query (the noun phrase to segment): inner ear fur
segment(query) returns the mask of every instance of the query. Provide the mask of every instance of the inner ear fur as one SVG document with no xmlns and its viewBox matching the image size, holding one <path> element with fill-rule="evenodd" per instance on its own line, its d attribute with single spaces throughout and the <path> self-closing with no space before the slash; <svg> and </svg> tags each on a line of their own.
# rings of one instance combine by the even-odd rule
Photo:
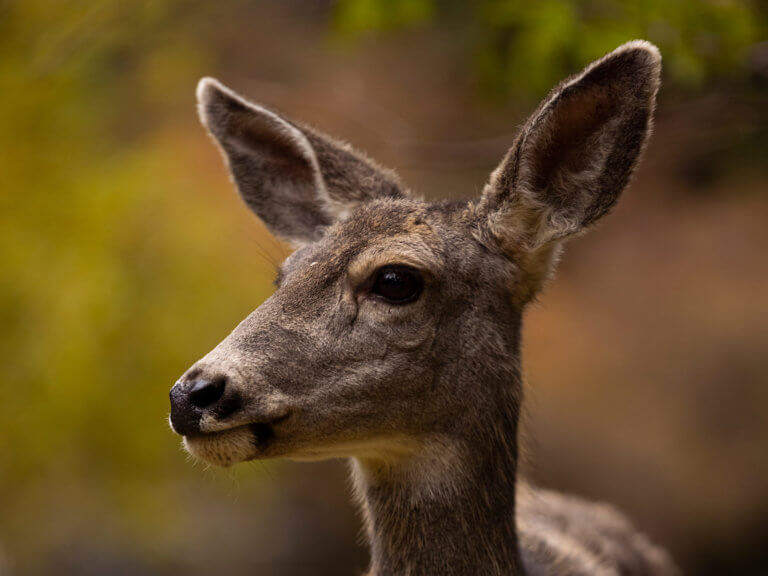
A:
<svg viewBox="0 0 768 576">
<path fill-rule="evenodd" d="M 520 268 L 524 276 L 523 297 L 528 299 L 537 291 L 556 260 L 562 241 L 585 230 L 611 209 L 628 183 L 648 138 L 660 79 L 661 57 L 655 46 L 643 41 L 634 41 L 622 46 L 562 83 L 552 91 L 526 123 L 509 152 L 492 175 L 481 200 L 481 210 L 486 214 L 489 231 Z"/>
<path fill-rule="evenodd" d="M 275 234 L 296 244 L 301 244 L 319 239 L 325 228 L 336 219 L 344 216 L 360 203 L 378 198 L 401 197 L 403 193 L 395 173 L 380 167 L 352 148 L 312 129 L 290 121 L 268 109 L 248 101 L 212 78 L 203 78 L 198 85 L 197 96 L 201 120 L 222 150 L 239 193 L 249 207 Z"/>
</svg>

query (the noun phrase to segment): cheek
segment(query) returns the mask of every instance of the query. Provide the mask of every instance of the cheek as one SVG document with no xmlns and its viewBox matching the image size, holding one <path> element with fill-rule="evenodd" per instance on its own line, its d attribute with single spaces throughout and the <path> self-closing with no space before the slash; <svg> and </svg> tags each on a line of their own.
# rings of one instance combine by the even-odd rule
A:
<svg viewBox="0 0 768 576">
<path fill-rule="evenodd" d="M 379 302 L 367 302 L 361 308 L 357 324 L 362 337 L 366 338 L 366 333 L 372 341 L 376 341 L 381 347 L 385 347 L 389 350 L 416 351 L 422 348 L 430 348 L 436 332 L 436 323 L 432 311 L 422 304 L 408 305 L 400 307 L 387 305 Z"/>
<path fill-rule="evenodd" d="M 390 322 L 376 326 L 377 331 L 388 343 L 393 349 L 416 352 L 431 350 L 437 328 L 431 316 L 420 310 L 417 314 L 410 315 L 406 318 L 392 317 Z"/>
<path fill-rule="evenodd" d="M 369 386 L 379 383 L 388 385 L 412 378 L 417 373 L 423 378 L 424 372 L 429 370 L 432 356 L 431 352 L 436 333 L 436 326 L 422 309 L 403 310 L 378 303 L 364 302 L 359 306 L 358 313 L 342 327 L 338 323 L 335 330 L 331 331 L 316 341 L 319 348 L 318 358 L 330 372 L 331 379 L 336 380 L 339 374 L 344 374 L 347 381 Z"/>
<path fill-rule="evenodd" d="M 430 349 L 435 336 L 436 329 L 434 325 L 430 324 L 425 324 L 421 325 L 406 325 L 396 326 L 389 330 L 383 338 L 387 338 L 389 346 L 393 349 L 405 352 L 410 351 L 417 352 Z"/>
<path fill-rule="evenodd" d="M 354 328 L 359 316 L 360 311 L 359 304 L 348 291 L 344 290 L 336 297 L 338 302 L 329 315 L 326 324 L 322 328 L 330 338 L 341 339 L 348 338 L 350 333 Z"/>
<path fill-rule="evenodd" d="M 327 316 L 322 326 L 317 324 L 306 355 L 294 349 L 280 366 L 291 373 L 284 375 L 282 387 L 286 389 L 286 382 L 296 382 L 290 389 L 305 401 L 304 397 L 345 398 L 345 407 L 363 405 L 375 389 L 377 394 L 394 395 L 408 394 L 418 388 L 422 382 L 431 382 L 434 360 L 431 351 L 436 332 L 436 327 L 425 306 L 395 307 L 368 301 L 355 302 L 342 296 L 332 314 Z"/>
</svg>

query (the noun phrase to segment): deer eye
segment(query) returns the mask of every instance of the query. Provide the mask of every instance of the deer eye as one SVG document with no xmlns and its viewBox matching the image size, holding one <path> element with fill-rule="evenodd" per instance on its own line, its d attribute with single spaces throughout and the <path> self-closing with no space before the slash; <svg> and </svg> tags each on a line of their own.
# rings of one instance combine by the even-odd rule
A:
<svg viewBox="0 0 768 576">
<path fill-rule="evenodd" d="M 415 301 L 421 294 L 423 287 L 423 279 L 419 271 L 411 267 L 400 265 L 391 265 L 380 268 L 376 273 L 370 290 L 371 294 L 391 304 L 405 304 Z"/>
</svg>

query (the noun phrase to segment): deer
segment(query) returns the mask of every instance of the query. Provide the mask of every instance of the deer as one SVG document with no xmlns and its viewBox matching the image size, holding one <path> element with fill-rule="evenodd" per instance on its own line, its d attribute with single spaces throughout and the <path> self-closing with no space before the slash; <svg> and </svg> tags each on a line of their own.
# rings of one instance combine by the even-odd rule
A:
<svg viewBox="0 0 768 576">
<path fill-rule="evenodd" d="M 284 458 L 302 461 L 348 458 L 355 499 L 359 502 L 370 550 L 369 575 L 660 576 L 679 574 L 673 560 L 613 507 L 538 488 L 518 480 L 518 428 L 523 398 L 520 352 L 523 312 L 552 274 L 566 242 L 590 228 L 614 206 L 636 168 L 650 135 L 661 71 L 661 54 L 653 44 L 638 39 L 620 46 L 554 88 L 525 123 L 477 199 L 430 202 L 418 198 L 395 175 L 344 143 L 247 100 L 213 78 L 203 78 L 196 89 L 200 119 L 221 151 L 242 200 L 275 236 L 290 243 L 296 250 L 279 266 L 274 293 L 174 384 L 170 392 L 170 423 L 192 457 L 223 468 L 245 461 Z"/>
</svg>

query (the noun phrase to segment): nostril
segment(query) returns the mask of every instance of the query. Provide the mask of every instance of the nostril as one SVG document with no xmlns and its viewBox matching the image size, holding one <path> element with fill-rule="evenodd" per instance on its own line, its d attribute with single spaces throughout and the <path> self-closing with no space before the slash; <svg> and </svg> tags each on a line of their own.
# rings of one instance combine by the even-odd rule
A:
<svg viewBox="0 0 768 576">
<path fill-rule="evenodd" d="M 199 380 L 195 381 L 189 390 L 189 399 L 191 404 L 200 409 L 208 407 L 218 401 L 223 395 L 226 385 L 226 378 L 218 378 L 213 380 Z"/>
</svg>

